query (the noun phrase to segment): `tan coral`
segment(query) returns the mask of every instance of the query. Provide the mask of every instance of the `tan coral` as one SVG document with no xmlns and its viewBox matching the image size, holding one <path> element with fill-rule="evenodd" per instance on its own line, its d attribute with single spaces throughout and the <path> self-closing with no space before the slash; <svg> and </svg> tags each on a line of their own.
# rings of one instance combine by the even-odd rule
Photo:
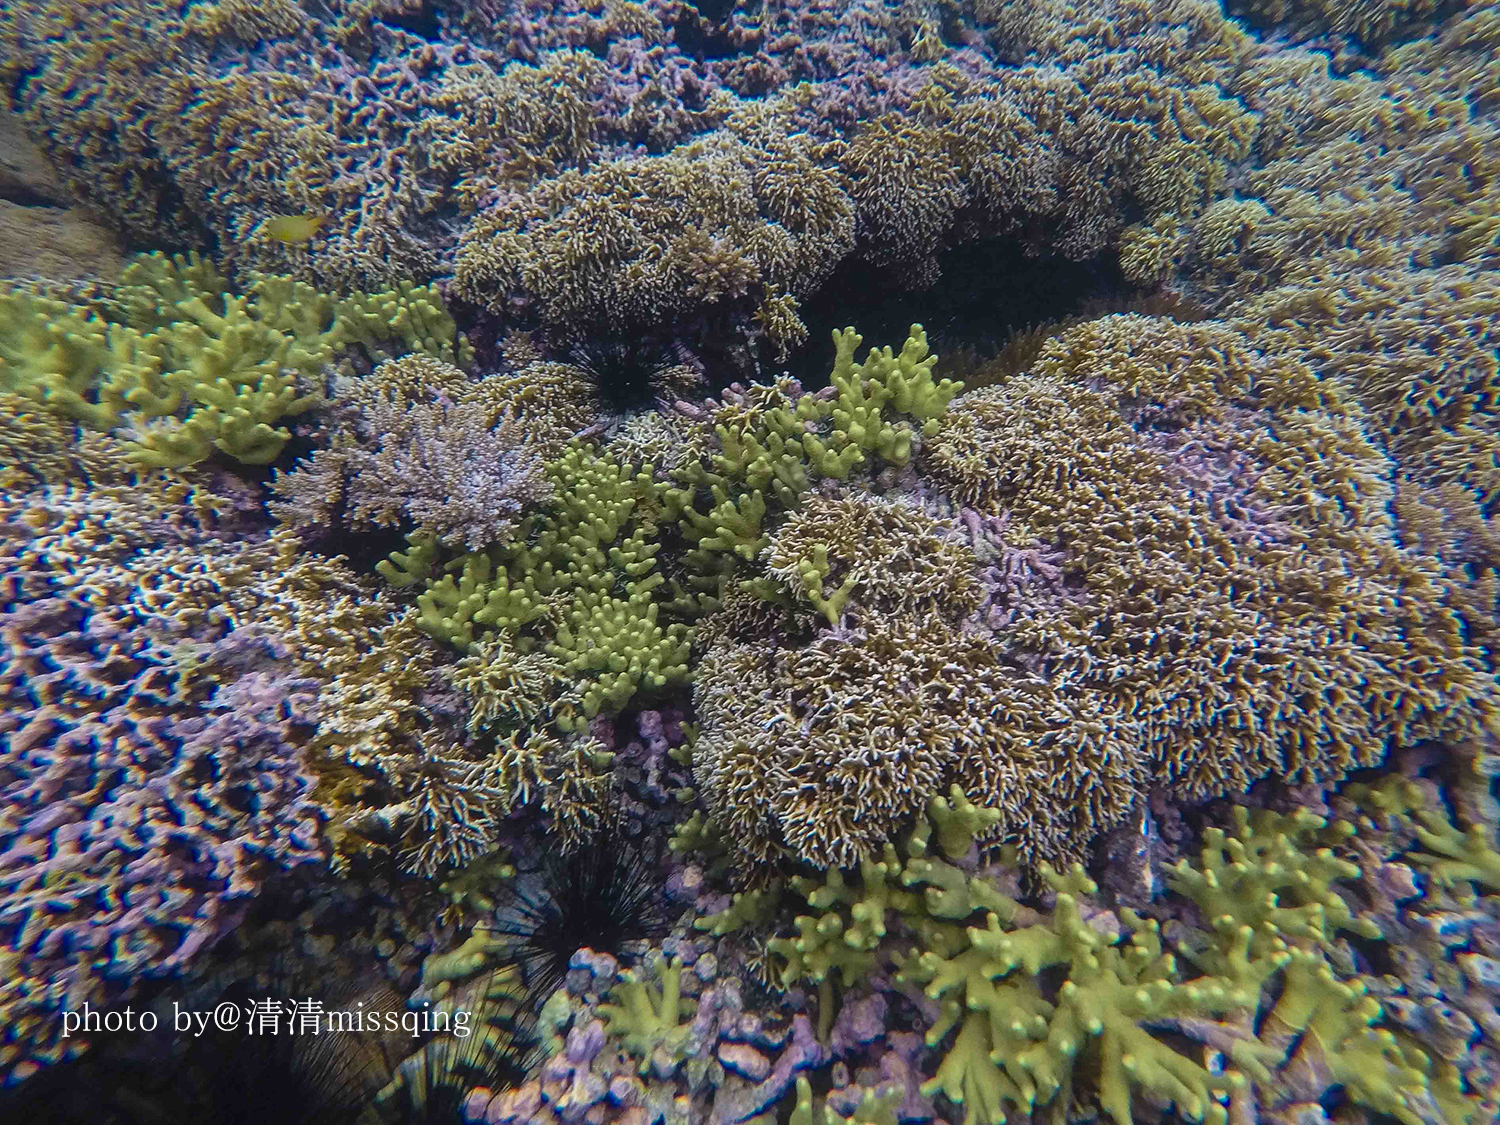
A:
<svg viewBox="0 0 1500 1125">
<path fill-rule="evenodd" d="M 970 548 L 944 538 L 944 529 L 914 507 L 899 502 L 856 495 L 841 497 L 810 496 L 779 530 L 761 556 L 768 572 L 812 604 L 825 606 L 835 622 L 847 605 L 869 621 L 893 614 L 921 618 L 935 613 L 959 619 L 978 607 L 982 595 L 974 573 L 978 564 Z"/>
<path fill-rule="evenodd" d="M 854 636 L 825 635 L 801 650 L 721 643 L 710 651 L 700 667 L 694 701 L 705 723 L 694 753 L 694 767 L 716 822 L 746 859 L 765 863 L 787 854 L 823 867 L 852 865 L 863 854 L 878 854 L 896 824 L 911 823 L 930 796 L 957 782 L 972 799 L 1004 813 L 996 835 L 1017 837 L 1028 859 L 1075 855 L 1092 833 L 1124 816 L 1143 779 L 1131 724 L 1122 714 L 1101 711 L 1102 700 L 1068 698 L 1003 660 L 988 641 L 931 622 L 917 631 L 909 620 L 897 619 Z"/>
<path fill-rule="evenodd" d="M 1392 463 L 1368 438 L 1363 416 L 1337 389 L 1297 363 L 1264 361 L 1222 324 L 1184 326 L 1137 317 L 1112 317 L 1073 328 L 1046 344 L 1031 373 L 956 400 L 948 424 L 926 447 L 930 465 L 970 504 L 1023 522 L 1046 542 L 1067 546 L 1063 568 L 1079 586 L 1078 595 L 1013 625 L 1028 648 L 1059 654 L 1051 665 L 1077 688 L 1103 691 L 1137 723 L 1148 759 L 1191 794 L 1235 791 L 1261 775 L 1320 781 L 1380 760 L 1387 746 L 1473 731 L 1494 704 L 1472 638 L 1452 613 L 1457 601 L 1433 562 L 1398 546 L 1389 521 Z"/>
<path fill-rule="evenodd" d="M 758 160 L 756 150 L 743 142 L 722 138 L 688 145 L 665 156 L 625 159 L 584 172 L 569 171 L 482 213 L 461 240 L 455 274 L 458 293 L 475 302 L 497 308 L 503 294 L 520 291 L 534 300 L 544 320 L 557 327 L 582 319 L 616 328 L 681 314 L 747 291 L 761 277 L 809 288 L 831 271 L 839 256 L 829 252 L 853 240 L 847 215 L 803 214 L 798 229 L 775 226 L 762 214 L 752 176 Z M 801 176 L 815 185 L 824 174 L 804 160 Z M 683 228 L 697 232 L 684 239 Z"/>
</svg>

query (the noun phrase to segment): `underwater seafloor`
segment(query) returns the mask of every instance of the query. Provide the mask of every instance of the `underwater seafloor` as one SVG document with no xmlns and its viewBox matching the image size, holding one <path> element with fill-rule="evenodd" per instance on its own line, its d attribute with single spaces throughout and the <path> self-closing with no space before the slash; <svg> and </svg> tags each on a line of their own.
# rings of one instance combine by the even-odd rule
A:
<svg viewBox="0 0 1500 1125">
<path fill-rule="evenodd" d="M 1500 1120 L 1499 535 L 1492 524 L 1500 475 L 1500 5 L 1458 0 L 718 0 L 15 0 L 0 15 L 0 671 L 0 1122 L 4 1125 L 818 1125 L 1481 1124 Z"/>
</svg>

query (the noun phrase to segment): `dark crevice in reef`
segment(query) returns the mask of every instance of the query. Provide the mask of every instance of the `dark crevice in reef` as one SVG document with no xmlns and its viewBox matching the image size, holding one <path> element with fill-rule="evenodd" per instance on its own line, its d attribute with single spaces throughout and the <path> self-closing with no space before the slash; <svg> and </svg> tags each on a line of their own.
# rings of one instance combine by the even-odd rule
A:
<svg viewBox="0 0 1500 1125">
<path fill-rule="evenodd" d="M 60 206 L 60 201 L 54 197 L 25 184 L 11 183 L 0 187 L 0 200 L 24 207 L 38 207 L 51 208 Z"/>
<path fill-rule="evenodd" d="M 674 42 L 683 53 L 699 60 L 732 58 L 745 52 L 745 40 L 732 33 L 727 19 L 735 5 L 731 2 L 700 3 L 678 9 L 678 17 L 674 25 Z"/>
<path fill-rule="evenodd" d="M 320 535 L 308 533 L 303 540 L 311 551 L 328 557 L 343 556 L 350 567 L 360 574 L 375 574 L 377 565 L 388 559 L 393 552 L 406 550 L 409 546 L 406 536 L 412 527 L 400 528 L 381 528 L 357 532 L 343 528 Z"/>
<path fill-rule="evenodd" d="M 983 354 L 994 354 L 1015 332 L 1080 312 L 1090 302 L 1123 298 L 1135 292 L 1121 273 L 1113 253 L 1082 261 L 1027 257 L 1012 242 L 985 239 L 951 249 L 940 256 L 941 276 L 928 290 L 902 288 L 900 268 L 879 268 L 857 258 L 846 259 L 818 292 L 804 302 L 799 312 L 809 329 L 809 338 L 783 365 L 771 364 L 772 369 L 786 368 L 810 390 L 825 386 L 834 358 L 832 331 L 854 325 L 864 338 L 864 346 L 901 346 L 913 322 L 925 326 L 932 349 L 940 354 L 969 347 Z"/>
<path fill-rule="evenodd" d="M 429 42 L 439 42 L 442 37 L 442 16 L 436 4 L 424 3 L 412 10 L 396 12 L 385 12 L 379 17 L 379 22 L 391 27 L 399 28 Z"/>
</svg>

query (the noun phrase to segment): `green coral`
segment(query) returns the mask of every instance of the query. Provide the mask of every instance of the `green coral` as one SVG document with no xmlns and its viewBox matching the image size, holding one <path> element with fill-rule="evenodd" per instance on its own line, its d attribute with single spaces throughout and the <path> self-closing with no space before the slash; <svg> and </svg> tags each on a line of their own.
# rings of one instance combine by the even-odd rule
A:
<svg viewBox="0 0 1500 1125">
<path fill-rule="evenodd" d="M 1065 875 L 1044 867 L 1044 876 L 1057 896 L 1054 914 L 1042 923 L 1012 929 L 991 911 L 983 928 L 967 927 L 967 942 L 949 932 L 947 947 L 929 948 L 907 959 L 898 978 L 942 1002 L 941 1016 L 928 1033 L 928 1044 L 937 1045 L 956 1027 L 959 1033 L 924 1092 L 942 1092 L 966 1109 L 965 1121 L 1005 1121 L 1007 1105 L 1026 1111 L 1060 1098 L 1067 1105 L 1084 1055 L 1096 1072 L 1098 1103 L 1121 1125 L 1129 1125 L 1131 1091 L 1142 1087 L 1172 1101 L 1192 1120 L 1225 1120 L 1217 1099 L 1245 1082 L 1236 1070 L 1216 1075 L 1151 1035 L 1143 1024 L 1199 1020 L 1253 1008 L 1262 982 L 1276 968 L 1274 962 L 1244 963 L 1243 948 L 1249 937 L 1243 927 L 1233 940 L 1241 962 L 1235 975 L 1179 981 L 1174 956 L 1163 952 L 1157 926 L 1125 910 L 1118 919 L 1133 930 L 1128 940 L 1084 916 L 1080 897 L 1097 890 L 1077 866 Z M 1065 968 L 1066 978 L 1053 999 L 1047 999 L 1039 980 L 1042 969 Z"/>
<path fill-rule="evenodd" d="M 1040 868 L 1055 903 L 1046 913 L 1024 907 L 986 878 L 952 862 L 969 854 L 998 814 L 973 805 L 955 788 L 950 799 L 933 799 L 927 820 L 878 860 L 866 859 L 852 876 L 836 870 L 792 882 L 811 910 L 795 919 L 794 933 L 768 942 L 788 978 L 819 984 L 822 1028 L 830 1024 L 834 977 L 850 987 L 891 963 L 897 984 L 918 989 L 940 1006 L 925 1041 L 943 1054 L 923 1094 L 942 1094 L 961 1108 L 968 1125 L 997 1125 L 1014 1112 L 1068 1106 L 1089 1093 L 1118 1125 L 1130 1125 L 1133 1095 L 1147 1091 L 1193 1120 L 1224 1122 L 1231 1104 L 1274 1101 L 1314 1078 L 1313 1098 L 1338 1085 L 1352 1101 L 1405 1122 L 1469 1122 L 1480 1110 L 1452 1065 L 1429 1058 L 1409 1037 L 1382 1026 L 1382 1008 L 1365 977 L 1342 973 L 1334 938 L 1339 929 L 1378 939 L 1380 930 L 1352 913 L 1338 890 L 1359 871 L 1333 853 L 1353 830 L 1311 814 L 1238 813 L 1230 830 L 1209 830 L 1197 861 L 1176 866 L 1172 887 L 1195 904 L 1208 930 L 1176 925 L 1173 941 L 1186 955 L 1187 967 L 1166 946 L 1158 924 L 1127 909 L 1112 911 L 1088 905 L 1097 888 L 1077 865 L 1066 872 Z M 697 923 L 715 933 L 770 921 L 770 900 L 763 894 Z M 1434 863 L 1443 863 L 1464 837 L 1435 814 L 1422 820 Z M 1161 1030 L 1197 1040 L 1225 1060 L 1213 1068 L 1184 1054 Z M 1409 808 L 1419 795 L 1381 790 L 1387 806 Z M 1482 858 L 1453 877 L 1481 878 L 1490 860 Z M 902 952 L 900 934 L 911 934 L 917 944 Z"/>
<path fill-rule="evenodd" d="M 710 419 L 716 444 L 706 456 L 679 466 L 662 497 L 667 515 L 676 519 L 689 549 L 684 556 L 687 586 L 675 604 L 690 613 L 704 613 L 720 607 L 726 594 L 740 588 L 772 601 L 785 597 L 761 577 L 739 578 L 740 572 L 754 565 L 770 542 L 774 521 L 798 507 L 818 479 L 846 480 L 860 466 L 908 464 L 924 435 L 930 435 L 961 385 L 949 379 L 934 380 L 926 336 L 921 325 L 913 325 L 900 353 L 873 348 L 859 364 L 853 358 L 863 338 L 851 328 L 832 333 L 837 354 L 830 378 L 833 394 L 804 395 L 790 378 L 752 387 L 717 410 Z M 850 592 L 840 585 L 824 590 L 821 558 L 812 550 L 797 571 L 810 603 L 835 622 Z"/>
<path fill-rule="evenodd" d="M 406 551 L 395 550 L 385 559 L 376 564 L 376 571 L 393 586 L 403 589 L 425 583 L 431 576 L 432 567 L 440 555 L 440 547 L 436 536 L 430 533 L 414 532 L 407 535 L 409 547 Z"/>
<path fill-rule="evenodd" d="M 355 295 L 339 300 L 287 277 L 255 277 L 244 294 L 235 294 L 209 261 L 197 255 L 170 257 L 157 252 L 134 259 L 111 294 L 88 305 L 72 305 L 19 288 L 0 295 L 0 390 L 30 398 L 46 410 L 99 430 L 127 429 L 134 461 L 145 466 L 181 468 L 220 452 L 248 464 L 266 464 L 277 457 L 291 434 L 278 422 L 316 406 L 319 396 L 303 392 L 339 352 L 359 344 L 376 356 L 417 349 L 462 363 L 471 353 L 434 288 L 405 285 L 388 293 Z"/>
<path fill-rule="evenodd" d="M 899 355 L 887 347 L 872 350 L 863 362 L 855 365 L 853 355 L 864 339 L 850 327 L 834 334 L 836 358 L 830 381 L 840 393 L 828 412 L 834 422 L 830 448 L 837 451 L 855 447 L 863 453 L 874 452 L 892 464 L 906 464 L 912 456 L 914 434 L 911 424 L 898 418 L 904 415 L 919 424 L 924 437 L 937 433 L 938 419 L 963 386 L 951 379 L 935 380 L 931 372 L 937 357 L 929 352 L 926 335 L 921 326 L 915 324 Z M 822 413 L 814 408 L 804 414 Z"/>
<path fill-rule="evenodd" d="M 1406 778 L 1393 777 L 1376 786 L 1357 784 L 1346 788 L 1345 795 L 1370 811 L 1407 825 L 1423 850 L 1411 851 L 1406 858 L 1425 870 L 1437 885 L 1448 890 L 1462 890 L 1465 884 L 1500 891 L 1500 850 L 1496 850 L 1493 824 L 1473 823 L 1461 831 L 1444 812 L 1434 807 L 1420 786 Z"/>
<path fill-rule="evenodd" d="M 1286 816 L 1264 811 L 1252 816 L 1246 809 L 1236 806 L 1232 832 L 1211 826 L 1204 833 L 1204 842 L 1196 865 L 1181 860 L 1167 878 L 1172 889 L 1194 901 L 1211 928 L 1249 926 L 1256 954 L 1264 953 L 1268 944 L 1286 937 L 1304 939 L 1324 950 L 1330 950 L 1336 929 L 1348 929 L 1369 940 L 1382 936 L 1373 922 L 1354 917 L 1346 901 L 1334 890 L 1337 883 L 1358 877 L 1359 867 L 1334 855 L 1333 848 L 1355 831 L 1345 822 L 1330 826 L 1326 820 L 1304 809 Z M 1223 949 L 1210 943 L 1192 959 L 1207 972 L 1224 972 Z M 1316 839 L 1324 845 L 1309 850 L 1309 843 Z"/>
<path fill-rule="evenodd" d="M 654 483 L 650 464 L 635 470 L 616 459 L 576 443 L 547 467 L 554 498 L 542 515 L 529 518 L 512 541 L 458 557 L 418 597 L 423 629 L 467 652 L 490 630 L 512 635 L 518 651 L 543 650 L 559 662 L 563 671 L 579 680 L 579 705 L 586 716 L 621 707 L 639 691 L 656 689 L 686 677 L 691 635 L 686 624 L 662 622 L 656 592 L 665 580 L 657 568 L 656 515 L 663 486 Z M 416 564 L 408 554 L 391 566 L 399 578 Z"/>
<path fill-rule="evenodd" d="M 671 1077 L 683 1060 L 682 1047 L 691 1031 L 691 1019 L 696 1009 L 696 1002 L 683 996 L 681 985 L 682 967 L 680 963 L 664 963 L 659 969 L 659 984 L 652 983 L 635 970 L 627 970 L 609 993 L 617 1002 L 599 1004 L 598 1012 L 605 1022 L 609 1034 L 620 1039 L 627 1050 L 637 1057 L 641 1074 L 654 1070 L 660 1078 Z"/>
<path fill-rule="evenodd" d="M 809 1080 L 803 1075 L 799 1075 L 796 1084 L 796 1102 L 788 1120 L 790 1125 L 897 1125 L 896 1108 L 904 1092 L 898 1087 L 882 1091 L 866 1088 L 851 1115 L 845 1116 L 821 1099 L 815 1101 Z"/>
<path fill-rule="evenodd" d="M 393 289 L 381 292 L 353 294 L 339 302 L 336 310 L 344 342 L 362 344 L 372 354 L 390 354 L 393 344 L 401 351 L 421 352 L 462 368 L 470 368 L 473 358 L 472 349 L 466 337 L 460 333 L 435 285 L 420 286 L 404 280 Z"/>
</svg>

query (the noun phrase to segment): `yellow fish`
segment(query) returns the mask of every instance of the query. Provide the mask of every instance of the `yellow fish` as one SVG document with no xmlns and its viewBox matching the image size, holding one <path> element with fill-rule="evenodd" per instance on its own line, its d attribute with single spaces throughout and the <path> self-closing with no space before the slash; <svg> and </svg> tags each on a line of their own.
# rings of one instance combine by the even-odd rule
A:
<svg viewBox="0 0 1500 1125">
<path fill-rule="evenodd" d="M 305 243 L 314 237 L 327 220 L 327 215 L 279 215 L 266 220 L 262 225 L 265 232 L 282 243 L 289 244 Z"/>
</svg>

